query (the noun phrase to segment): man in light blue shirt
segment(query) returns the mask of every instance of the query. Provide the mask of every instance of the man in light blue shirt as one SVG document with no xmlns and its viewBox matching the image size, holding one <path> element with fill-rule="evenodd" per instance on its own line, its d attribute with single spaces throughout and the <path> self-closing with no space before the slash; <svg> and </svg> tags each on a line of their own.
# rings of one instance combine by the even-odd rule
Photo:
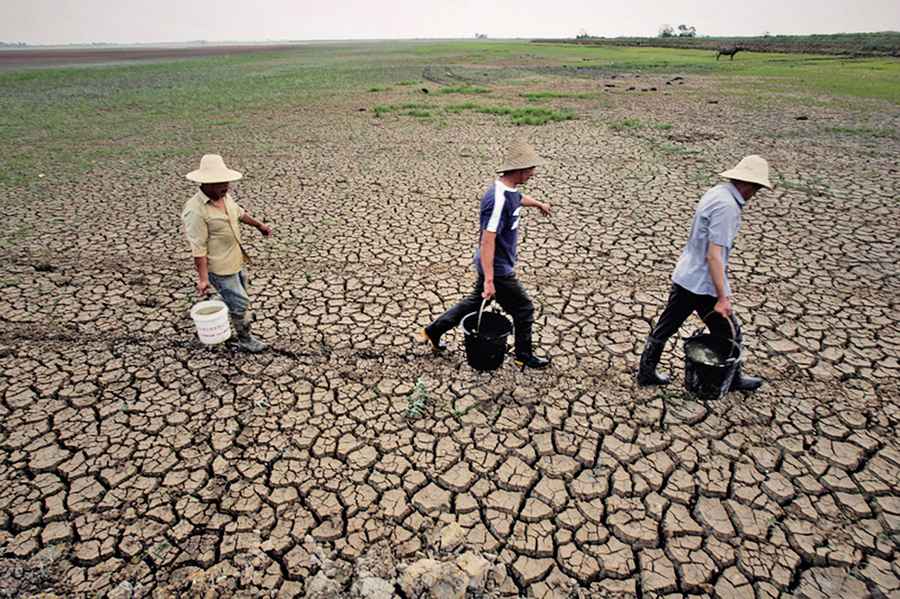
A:
<svg viewBox="0 0 900 599">
<path fill-rule="evenodd" d="M 714 311 L 731 320 L 735 333 L 735 342 L 741 344 L 742 338 L 739 324 L 733 313 L 730 298 L 732 294 L 727 274 L 728 259 L 741 223 L 742 211 L 752 196 L 763 187 L 772 189 L 767 161 L 758 156 L 746 156 L 734 169 L 719 174 L 729 181 L 716 186 L 706 192 L 697 205 L 688 241 L 676 265 L 672 278 L 673 283 L 665 309 L 648 337 L 641 357 L 637 380 L 640 386 L 669 384 L 669 378 L 656 372 L 656 368 L 667 340 L 675 334 L 690 314 L 696 312 L 703 320 Z M 743 375 L 738 366 L 730 390 L 756 390 L 762 383 L 761 379 Z"/>
</svg>

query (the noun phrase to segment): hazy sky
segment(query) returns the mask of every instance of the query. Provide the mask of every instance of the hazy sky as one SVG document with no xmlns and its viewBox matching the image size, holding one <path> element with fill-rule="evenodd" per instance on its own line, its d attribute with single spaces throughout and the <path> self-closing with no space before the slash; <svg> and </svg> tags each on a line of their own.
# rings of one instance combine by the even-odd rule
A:
<svg viewBox="0 0 900 599">
<path fill-rule="evenodd" d="M 497 0 L 158 0 L 0 0 L 0 41 L 39 44 L 106 42 L 110 43 L 290 39 L 472 37 L 476 32 L 495 37 L 572 37 L 582 29 L 593 35 L 656 35 L 661 24 L 693 24 L 701 35 L 759 35 L 763 33 L 822 33 L 900 30 L 900 0 L 670 0 Z"/>
</svg>

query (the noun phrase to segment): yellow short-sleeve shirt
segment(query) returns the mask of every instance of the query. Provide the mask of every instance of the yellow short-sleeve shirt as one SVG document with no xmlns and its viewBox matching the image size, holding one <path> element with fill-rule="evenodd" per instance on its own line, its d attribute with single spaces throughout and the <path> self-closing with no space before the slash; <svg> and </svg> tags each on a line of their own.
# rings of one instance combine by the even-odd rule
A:
<svg viewBox="0 0 900 599">
<path fill-rule="evenodd" d="M 243 264 L 243 256 L 240 244 L 240 219 L 245 211 L 227 193 L 225 197 L 224 212 L 210 204 L 210 199 L 201 191 L 199 191 L 185 203 L 182 213 L 182 219 L 185 233 L 194 257 L 208 257 L 208 271 L 218 275 L 231 275 L 240 271 Z"/>
</svg>

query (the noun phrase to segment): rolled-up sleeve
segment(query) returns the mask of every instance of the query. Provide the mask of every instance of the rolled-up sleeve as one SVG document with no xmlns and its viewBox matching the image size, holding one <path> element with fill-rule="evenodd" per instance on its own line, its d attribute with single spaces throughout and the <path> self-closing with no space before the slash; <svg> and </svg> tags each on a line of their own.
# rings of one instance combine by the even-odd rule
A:
<svg viewBox="0 0 900 599">
<path fill-rule="evenodd" d="M 190 246 L 193 257 L 206 257 L 208 252 L 207 248 L 208 242 L 208 230 L 206 222 L 202 215 L 190 208 L 186 208 L 182 213 L 182 218 L 185 234 Z"/>
</svg>

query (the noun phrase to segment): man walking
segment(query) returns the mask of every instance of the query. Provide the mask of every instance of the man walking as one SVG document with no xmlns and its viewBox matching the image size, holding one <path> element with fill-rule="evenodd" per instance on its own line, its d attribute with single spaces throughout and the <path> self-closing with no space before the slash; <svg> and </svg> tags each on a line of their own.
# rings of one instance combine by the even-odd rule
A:
<svg viewBox="0 0 900 599">
<path fill-rule="evenodd" d="M 637 382 L 642 386 L 669 384 L 669 378 L 655 371 L 666 342 L 694 311 L 703 319 L 714 311 L 731 320 L 734 327 L 736 343 L 741 344 L 742 338 L 739 324 L 733 313 L 730 298 L 732 294 L 727 275 L 728 259 L 740 226 L 742 212 L 749 200 L 763 187 L 771 190 L 768 163 L 760 156 L 752 155 L 742 159 L 736 167 L 719 174 L 729 181 L 714 187 L 705 193 L 697 205 L 689 238 L 674 271 L 667 305 L 647 339 L 640 361 Z M 731 385 L 731 390 L 755 390 L 761 386 L 763 379 L 742 375 L 740 364 Z"/>
<path fill-rule="evenodd" d="M 517 279 L 514 270 L 517 258 L 517 238 L 521 207 L 534 207 L 549 216 L 550 206 L 520 192 L 518 186 L 528 181 L 542 162 L 529 144 L 519 142 L 510 148 L 504 161 L 498 170 L 500 176 L 486 192 L 481 202 L 479 243 L 475 251 L 474 262 L 477 273 L 476 282 L 472 293 L 422 330 L 420 334 L 423 340 L 429 342 L 435 351 L 443 351 L 446 347 L 441 341 L 442 335 L 459 324 L 464 316 L 479 309 L 483 299 L 495 297 L 502 308 L 513 317 L 515 332 L 515 364 L 522 368 L 544 369 L 549 365 L 550 360 L 533 354 L 532 335 L 534 307 L 524 288 Z"/>
<path fill-rule="evenodd" d="M 241 179 L 243 174 L 227 168 L 221 156 L 208 153 L 201 158 L 200 168 L 186 175 L 186 179 L 200 183 L 200 190 L 184 204 L 182 215 L 185 233 L 191 248 L 198 277 L 197 292 L 203 298 L 214 288 L 218 291 L 227 307 L 237 336 L 237 348 L 256 354 L 267 349 L 266 345 L 251 334 L 251 325 L 246 313 L 249 302 L 246 275 L 243 268 L 246 255 L 241 245 L 240 222 L 256 227 L 265 237 L 271 234 L 270 227 L 254 219 L 228 195 L 229 183 Z"/>
</svg>

